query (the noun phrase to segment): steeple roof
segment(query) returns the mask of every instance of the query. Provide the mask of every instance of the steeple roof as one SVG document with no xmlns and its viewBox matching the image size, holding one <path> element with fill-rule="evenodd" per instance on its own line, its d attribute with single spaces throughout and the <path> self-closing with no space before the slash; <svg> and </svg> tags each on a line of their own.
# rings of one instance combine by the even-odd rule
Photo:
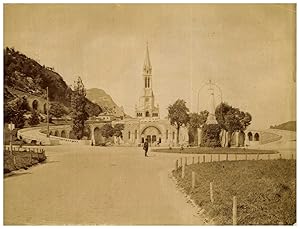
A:
<svg viewBox="0 0 300 229">
<path fill-rule="evenodd" d="M 150 60 L 149 52 L 148 45 L 148 41 L 147 43 L 146 50 L 146 54 L 144 64 L 144 69 L 147 68 L 147 69 L 151 69 L 152 68 Z"/>
</svg>

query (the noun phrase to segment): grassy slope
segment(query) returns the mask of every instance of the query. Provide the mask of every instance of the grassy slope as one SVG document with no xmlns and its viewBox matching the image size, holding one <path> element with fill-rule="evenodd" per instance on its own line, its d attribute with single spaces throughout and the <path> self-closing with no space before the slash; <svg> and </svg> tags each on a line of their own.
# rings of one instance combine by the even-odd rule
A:
<svg viewBox="0 0 300 229">
<path fill-rule="evenodd" d="M 290 122 L 283 123 L 279 125 L 276 125 L 270 128 L 274 129 L 278 129 L 283 130 L 296 131 L 296 121 L 288 121 Z"/>
<path fill-rule="evenodd" d="M 243 161 L 235 162 L 233 161 L 206 163 L 190 165 L 186 167 L 186 175 L 184 179 L 181 179 L 181 169 L 172 172 L 180 186 L 184 188 L 186 192 L 190 194 L 192 199 L 212 217 L 217 224 L 232 224 L 232 197 L 236 194 L 238 201 L 238 224 L 248 225 L 253 224 L 294 224 L 296 221 L 296 164 L 295 160 L 271 160 L 269 161 Z M 214 204 L 210 204 L 209 187 L 209 183 L 213 181 L 214 191 Z M 191 190 L 191 171 L 196 171 L 196 186 L 195 190 Z"/>
<path fill-rule="evenodd" d="M 169 153 L 174 153 L 193 154 L 237 154 L 235 153 L 242 154 L 264 154 L 277 153 L 276 151 L 270 150 L 257 150 L 253 149 L 235 148 L 222 148 L 224 147 L 216 148 L 199 147 L 195 148 L 185 148 L 182 150 L 179 148 L 171 148 L 173 149 L 163 148 L 153 149 L 152 151 L 156 152 Z"/>
</svg>

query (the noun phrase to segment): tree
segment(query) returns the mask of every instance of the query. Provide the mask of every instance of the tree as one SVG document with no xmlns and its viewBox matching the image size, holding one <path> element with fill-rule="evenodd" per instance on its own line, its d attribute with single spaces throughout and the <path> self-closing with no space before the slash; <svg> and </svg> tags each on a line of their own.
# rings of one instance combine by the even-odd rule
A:
<svg viewBox="0 0 300 229">
<path fill-rule="evenodd" d="M 120 138 L 124 137 L 122 135 L 122 130 L 124 130 L 124 124 L 121 124 L 119 123 L 115 125 L 114 128 L 114 136 L 117 137 L 117 142 L 120 143 Z"/>
<path fill-rule="evenodd" d="M 82 81 L 80 77 L 78 77 L 78 78 L 74 83 L 74 91 L 72 92 L 71 99 L 71 106 L 72 112 L 71 114 L 73 121 L 72 129 L 77 139 L 81 139 L 84 135 L 85 126 L 85 122 L 88 118 L 88 114 L 86 111 L 86 92 Z"/>
<path fill-rule="evenodd" d="M 181 126 L 185 125 L 186 126 L 188 124 L 189 120 L 189 113 L 188 115 L 189 110 L 186 106 L 186 102 L 184 100 L 178 99 L 173 105 L 169 105 L 168 110 L 168 117 L 170 121 L 171 125 L 173 125 L 176 127 L 177 131 L 177 145 L 179 142 L 179 130 Z"/>
<path fill-rule="evenodd" d="M 25 119 L 24 115 L 29 109 L 30 111 L 29 106 L 26 97 L 21 97 L 23 98 L 17 98 L 11 101 L 6 103 L 4 106 L 4 118 L 6 123 L 10 123 L 10 122 L 14 123 L 16 128 L 23 128 L 25 124 Z"/>
<path fill-rule="evenodd" d="M 66 114 L 67 114 L 67 113 L 63 106 L 59 103 L 55 102 L 51 102 L 49 112 L 50 115 L 56 117 L 56 118 L 60 118 Z"/>
<path fill-rule="evenodd" d="M 104 125 L 100 128 L 100 132 L 103 137 L 105 137 L 105 139 L 106 139 L 113 136 L 114 134 L 114 129 L 111 124 L 108 123 Z"/>
<path fill-rule="evenodd" d="M 40 123 L 39 116 L 38 112 L 35 110 L 34 111 L 33 109 L 32 114 L 30 118 L 28 123 L 30 124 L 28 125 L 34 126 L 39 124 Z"/>
<path fill-rule="evenodd" d="M 124 130 L 124 124 L 121 124 L 119 123 L 115 125 L 114 128 L 114 136 L 118 137 L 122 137 L 122 130 Z"/>
<path fill-rule="evenodd" d="M 189 117 L 189 127 L 190 137 L 191 135 L 194 143 L 195 145 L 196 143 L 197 137 L 196 139 L 197 133 L 197 129 L 204 125 L 207 119 L 209 112 L 206 110 L 205 110 L 198 113 L 191 113 Z"/>
<path fill-rule="evenodd" d="M 223 130 L 222 135 L 223 136 L 225 131 L 225 137 L 227 132 L 228 136 L 228 140 L 226 137 L 225 146 L 231 147 L 231 140 L 232 136 L 235 131 L 239 131 L 243 132 L 251 123 L 252 118 L 250 114 L 247 112 L 240 111 L 238 108 L 235 108 L 231 106 L 226 103 L 221 103 L 216 109 L 215 113 L 217 121 L 220 126 Z"/>
</svg>

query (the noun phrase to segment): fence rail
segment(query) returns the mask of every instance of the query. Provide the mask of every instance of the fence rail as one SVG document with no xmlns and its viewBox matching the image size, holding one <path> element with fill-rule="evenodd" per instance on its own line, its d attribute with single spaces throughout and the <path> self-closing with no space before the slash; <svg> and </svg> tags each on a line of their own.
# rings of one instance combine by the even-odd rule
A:
<svg viewBox="0 0 300 229">
<path fill-rule="evenodd" d="M 19 147 L 13 146 L 12 149 L 13 154 L 15 152 L 25 152 L 40 153 L 45 153 L 45 149 L 39 148 L 35 148 L 23 147 Z M 4 152 L 11 152 L 10 146 L 4 146 Z"/>
</svg>

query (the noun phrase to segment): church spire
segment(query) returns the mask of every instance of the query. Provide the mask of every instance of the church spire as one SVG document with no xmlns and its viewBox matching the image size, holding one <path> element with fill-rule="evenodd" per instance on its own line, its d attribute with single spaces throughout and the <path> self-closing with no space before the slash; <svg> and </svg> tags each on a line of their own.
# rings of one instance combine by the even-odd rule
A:
<svg viewBox="0 0 300 229">
<path fill-rule="evenodd" d="M 152 69 L 151 63 L 150 60 L 149 50 L 148 45 L 148 41 L 147 44 L 146 49 L 146 53 L 143 69 L 143 71 L 145 75 L 151 75 Z"/>
</svg>

